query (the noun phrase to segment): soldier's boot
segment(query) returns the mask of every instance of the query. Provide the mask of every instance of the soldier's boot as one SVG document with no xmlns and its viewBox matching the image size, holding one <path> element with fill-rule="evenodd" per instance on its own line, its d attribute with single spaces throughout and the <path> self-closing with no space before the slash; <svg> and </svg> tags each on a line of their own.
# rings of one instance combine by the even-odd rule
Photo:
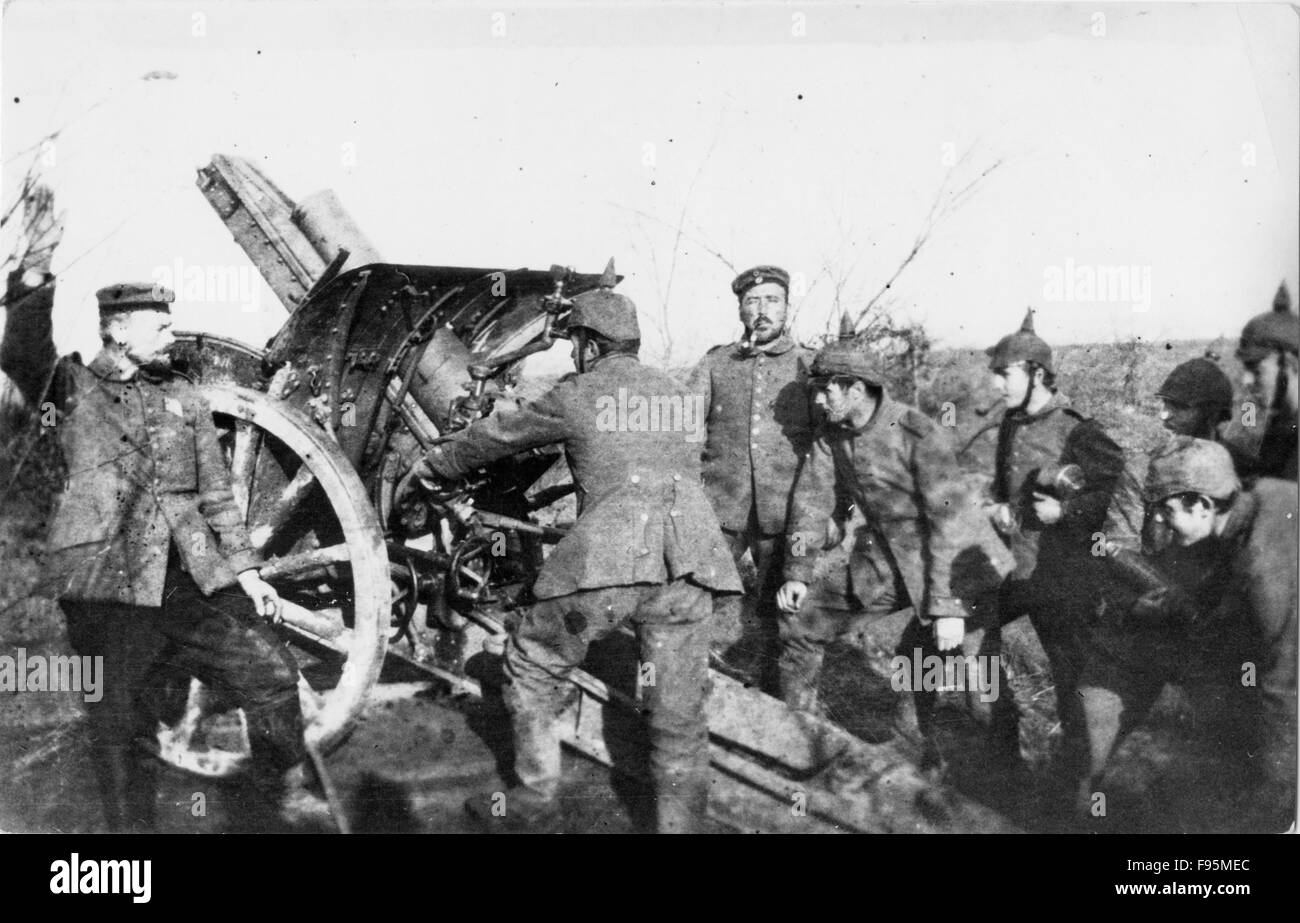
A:
<svg viewBox="0 0 1300 923">
<path fill-rule="evenodd" d="M 559 832 L 562 822 L 558 793 L 561 770 L 561 749 L 555 722 L 522 710 L 521 704 L 507 697 L 510 708 L 515 756 L 514 771 L 522 784 L 505 789 L 500 786 L 491 786 L 470 796 L 464 804 L 467 813 L 490 830 L 518 832 Z"/>
<path fill-rule="evenodd" d="M 106 746 L 95 748 L 96 770 L 107 828 L 111 832 L 153 832 L 156 824 L 157 767 L 153 760 L 130 746 Z"/>
<path fill-rule="evenodd" d="M 782 645 L 777 667 L 780 695 L 782 699 L 790 708 L 815 715 L 819 708 L 818 687 L 824 652 L 820 645 L 797 640 L 785 640 Z"/>
<path fill-rule="evenodd" d="M 686 834 L 699 832 L 701 824 L 707 815 L 709 795 L 709 777 L 706 765 L 704 771 L 694 768 L 683 771 L 654 772 L 656 803 L 656 832 L 670 834 Z"/>
<path fill-rule="evenodd" d="M 252 760 L 250 773 L 252 818 L 273 826 L 332 828 L 329 807 L 314 772 L 308 765 L 306 749 L 303 742 L 304 724 L 296 689 L 292 695 L 262 707 L 245 710 Z"/>
<path fill-rule="evenodd" d="M 464 806 L 467 814 L 487 832 L 500 833 L 510 832 L 527 833 L 563 833 L 563 817 L 558 797 L 547 798 L 522 785 L 510 787 L 495 785 L 477 791 L 465 799 Z"/>
</svg>

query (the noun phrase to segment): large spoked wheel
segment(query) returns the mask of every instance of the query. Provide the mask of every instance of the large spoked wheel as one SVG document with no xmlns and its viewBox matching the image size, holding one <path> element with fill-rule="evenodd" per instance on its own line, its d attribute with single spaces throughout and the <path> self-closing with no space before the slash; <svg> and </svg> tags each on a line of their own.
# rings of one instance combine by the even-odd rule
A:
<svg viewBox="0 0 1300 923">
<path fill-rule="evenodd" d="M 251 539 L 268 561 L 262 575 L 277 588 L 284 602 L 285 619 L 280 627 L 301 668 L 299 686 L 308 740 L 326 752 L 344 738 L 378 677 L 385 655 L 392 610 L 392 583 L 382 530 L 363 484 L 335 441 L 302 413 L 262 392 L 225 383 L 202 385 L 227 454 L 236 502 L 245 513 Z M 248 740 L 242 712 L 191 679 L 183 716 L 158 730 L 159 756 L 173 765 L 210 777 L 238 773 L 248 762 Z"/>
</svg>

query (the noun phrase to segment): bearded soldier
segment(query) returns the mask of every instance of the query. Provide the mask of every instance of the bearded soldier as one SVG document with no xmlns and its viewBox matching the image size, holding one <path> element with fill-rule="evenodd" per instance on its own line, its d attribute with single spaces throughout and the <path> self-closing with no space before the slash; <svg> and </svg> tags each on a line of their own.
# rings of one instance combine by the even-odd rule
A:
<svg viewBox="0 0 1300 923">
<path fill-rule="evenodd" d="M 1243 409 L 1242 419 L 1233 421 L 1225 440 L 1244 479 L 1249 482 L 1258 477 L 1275 477 L 1295 481 L 1297 477 L 1298 428 L 1297 422 L 1300 405 L 1300 316 L 1290 310 L 1290 297 L 1284 283 L 1278 290 L 1272 311 L 1254 317 L 1243 328 L 1236 355 L 1243 367 L 1242 383 L 1254 407 Z"/>
<path fill-rule="evenodd" d="M 1076 688 L 1084 654 L 1084 642 L 1098 603 L 1099 557 L 1091 553 L 1099 537 L 1115 533 L 1108 516 L 1115 489 L 1124 474 L 1124 453 L 1096 422 L 1072 406 L 1067 397 L 1056 388 L 1051 347 L 1035 333 L 1030 310 L 1020 328 L 987 350 L 996 388 L 1006 400 L 1003 415 L 975 435 L 968 447 L 992 435 L 996 438 L 991 517 L 1015 557 L 1015 569 L 1003 585 L 999 603 L 1003 624 L 1027 614 L 1050 661 L 1058 715 L 1065 740 L 1060 762 L 1061 780 L 1071 793 L 1084 770 L 1085 741 Z"/>
<path fill-rule="evenodd" d="M 280 603 L 275 590 L 258 576 L 259 556 L 251 545 L 232 491 L 209 407 L 191 381 L 169 369 L 172 291 L 149 283 L 111 285 L 97 292 L 103 348 L 88 365 L 76 354 L 57 359 L 51 336 L 52 275 L 33 288 L 11 277 L 8 291 L 23 293 L 8 309 L 0 365 L 31 403 L 52 414 L 68 477 L 48 535 L 49 582 L 66 618 L 70 642 L 81 656 L 103 656 L 104 697 L 88 706 L 92 747 L 107 823 L 111 830 L 147 830 L 153 826 L 156 791 L 155 764 L 133 745 L 134 738 L 153 734 L 154 722 L 143 701 L 159 668 L 180 669 L 229 694 L 246 713 L 255 782 L 264 796 L 302 795 L 302 762 L 305 756 L 295 661 L 262 616 L 276 617 Z M 239 585 L 247 598 L 221 588 Z"/>
<path fill-rule="evenodd" d="M 1120 742 L 1146 715 L 1166 683 L 1209 682 L 1241 690 L 1245 675 L 1257 682 L 1262 715 L 1259 809 L 1279 830 L 1294 820 L 1296 780 L 1297 546 L 1297 490 L 1294 482 L 1265 478 L 1243 493 L 1228 450 L 1211 441 L 1178 436 L 1152 458 L 1144 491 L 1154 517 L 1160 519 L 1172 534 L 1169 546 L 1146 559 L 1155 580 L 1139 570 L 1136 601 L 1108 609 L 1079 687 L 1088 731 L 1091 780 L 1082 794 L 1086 798 L 1099 784 L 1107 762 Z"/>
<path fill-rule="evenodd" d="M 743 618 L 740 597 L 723 606 L 721 629 L 741 629 L 742 639 L 723 656 L 727 665 L 770 683 L 763 675 L 777 625 L 772 603 L 780 578 L 781 546 L 790 496 L 800 458 L 812 442 L 812 427 L 803 379 L 813 352 L 795 343 L 786 328 L 789 275 L 777 266 L 759 266 L 739 274 L 730 285 L 737 298 L 744 334 L 741 341 L 711 348 L 691 374 L 688 388 L 705 394 L 707 432 L 702 455 L 704 484 L 737 567 L 748 550 L 756 570 L 755 590 Z"/>
<path fill-rule="evenodd" d="M 843 341 L 822 348 L 813 362 L 809 386 L 827 418 L 800 471 L 794 491 L 789 525 L 790 549 L 777 602 L 782 612 L 780 671 L 781 694 L 790 707 L 813 711 L 825 645 L 846 635 L 857 615 L 878 618 L 910 606 L 915 611 L 898 649 L 906 663 L 921 662 L 932 652 L 963 652 L 962 675 L 953 677 L 975 716 L 989 731 L 998 757 L 1019 760 L 1016 713 L 1000 670 L 995 599 L 1000 581 L 1010 569 L 1011 558 L 958 481 L 957 463 L 946 431 L 923 413 L 888 397 L 880 367 L 859 345 Z M 866 523 L 853 554 L 848 589 L 822 585 L 810 593 L 818 553 L 827 545 L 827 524 L 839 494 L 847 495 L 862 510 Z M 920 676 L 911 675 L 919 723 L 930 744 L 935 690 L 923 688 Z M 926 757 L 941 763 L 940 755 L 932 751 Z"/>
<path fill-rule="evenodd" d="M 638 362 L 640 336 L 633 302 L 621 295 L 602 289 L 576 296 L 568 327 L 577 374 L 565 378 L 540 399 L 475 422 L 435 447 L 415 471 L 427 487 L 458 478 L 497 459 L 532 447 L 563 443 L 580 499 L 578 522 L 547 559 L 532 590 L 537 601 L 506 643 L 504 696 L 513 726 L 516 774 L 523 785 L 508 790 L 502 821 L 507 828 L 553 829 L 559 821 L 560 745 L 556 723 L 571 690 L 566 677 L 583 662 L 589 645 L 629 621 L 636 628 L 642 663 L 655 665 L 655 683 L 642 688 L 651 744 L 650 766 L 657 802 L 657 825 L 660 832 L 688 832 L 704 816 L 708 801 L 709 765 L 705 703 L 708 690 L 709 621 L 715 594 L 739 594 L 740 581 L 700 482 L 698 442 L 680 428 L 661 427 L 601 426 L 602 409 L 622 393 L 649 406 L 681 406 L 694 398 L 677 381 Z M 486 820 L 492 817 L 492 792 L 466 802 L 470 812 Z"/>
</svg>

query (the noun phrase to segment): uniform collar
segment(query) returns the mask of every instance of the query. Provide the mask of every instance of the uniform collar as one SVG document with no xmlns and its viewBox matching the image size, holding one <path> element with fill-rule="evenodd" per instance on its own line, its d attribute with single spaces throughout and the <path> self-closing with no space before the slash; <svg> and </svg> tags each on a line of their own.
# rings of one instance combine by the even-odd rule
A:
<svg viewBox="0 0 1300 923">
<path fill-rule="evenodd" d="M 783 331 L 780 336 L 771 342 L 756 347 L 749 353 L 745 353 L 740 346 L 743 341 L 736 342 L 733 354 L 739 358 L 751 358 L 759 352 L 771 356 L 781 355 L 793 348 L 794 342 L 788 331 Z"/>
<path fill-rule="evenodd" d="M 1062 391 L 1055 391 L 1050 399 L 1044 406 L 1034 413 L 1020 412 L 1014 408 L 1008 411 L 1010 415 L 1022 421 L 1027 421 L 1041 419 L 1056 411 L 1070 407 L 1072 402 Z"/>
<path fill-rule="evenodd" d="M 593 372 L 598 369 L 603 370 L 607 367 L 611 368 L 623 366 L 630 363 L 639 365 L 639 358 L 625 353 L 615 353 L 606 355 L 598 356 L 595 360 L 588 364 L 585 374 Z"/>
<path fill-rule="evenodd" d="M 149 371 L 138 367 L 128 373 L 123 371 L 105 351 L 101 350 L 86 368 L 103 381 L 119 383 L 129 382 L 138 378 L 153 383 L 157 383 L 166 379 L 167 375 Z"/>
<path fill-rule="evenodd" d="M 905 406 L 892 399 L 882 391 L 880 399 L 875 411 L 869 420 L 860 427 L 842 426 L 843 431 L 854 436 L 859 436 L 873 429 L 890 426 L 897 422 L 905 408 Z"/>
<path fill-rule="evenodd" d="M 1230 543 L 1236 541 L 1246 532 L 1253 523 L 1258 507 L 1258 502 L 1254 494 L 1247 491 L 1241 491 L 1229 512 L 1223 531 L 1218 537 L 1221 541 Z"/>
</svg>

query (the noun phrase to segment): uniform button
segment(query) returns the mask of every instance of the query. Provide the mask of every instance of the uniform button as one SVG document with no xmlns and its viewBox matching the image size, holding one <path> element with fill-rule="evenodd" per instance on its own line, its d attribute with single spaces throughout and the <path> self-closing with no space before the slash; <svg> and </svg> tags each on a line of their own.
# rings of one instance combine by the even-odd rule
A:
<svg viewBox="0 0 1300 923">
<path fill-rule="evenodd" d="M 649 518 L 648 514 L 642 513 L 640 518 L 643 523 L 648 522 Z"/>
<path fill-rule="evenodd" d="M 630 479 L 631 483 L 636 484 L 640 483 L 640 479 L 638 475 L 632 475 Z"/>
<path fill-rule="evenodd" d="M 670 511 L 670 517 L 674 517 L 678 516 L 678 511 L 674 509 Z"/>
<path fill-rule="evenodd" d="M 647 547 L 642 547 L 640 553 L 644 555 L 645 554 L 649 554 L 651 550 Z"/>
<path fill-rule="evenodd" d="M 677 482 L 681 480 L 681 478 L 679 474 L 673 474 L 672 477 L 673 481 Z"/>
<path fill-rule="evenodd" d="M 758 447 L 758 443 L 756 442 L 751 442 L 751 449 L 757 449 Z"/>
<path fill-rule="evenodd" d="M 760 421 L 761 417 L 759 413 L 753 413 L 752 416 L 753 421 L 757 422 Z"/>
</svg>

